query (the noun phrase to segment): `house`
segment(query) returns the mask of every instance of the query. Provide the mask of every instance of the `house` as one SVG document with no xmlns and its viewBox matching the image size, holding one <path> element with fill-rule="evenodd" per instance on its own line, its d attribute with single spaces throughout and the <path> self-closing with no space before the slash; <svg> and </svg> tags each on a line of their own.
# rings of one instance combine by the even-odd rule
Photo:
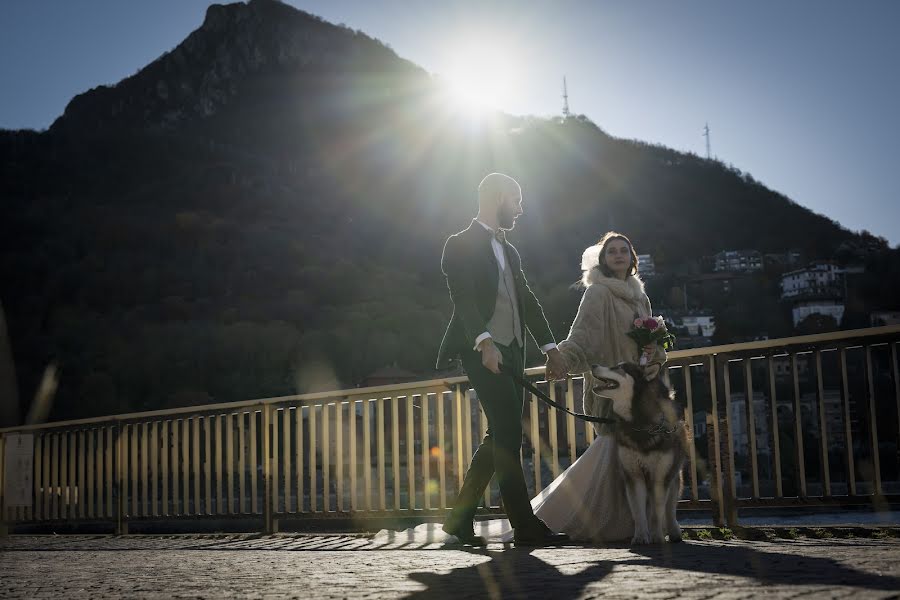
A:
<svg viewBox="0 0 900 600">
<path fill-rule="evenodd" d="M 739 454 L 748 455 L 750 447 L 750 440 L 748 427 L 746 396 L 745 392 L 735 392 L 730 394 L 730 417 L 732 425 L 731 431 L 735 446 L 735 450 Z M 767 456 L 771 453 L 769 441 L 770 433 L 769 421 L 766 417 L 768 404 L 768 398 L 760 391 L 754 391 L 752 395 L 752 407 L 755 426 L 757 455 Z"/>
<path fill-rule="evenodd" d="M 735 272 L 758 271 L 763 269 L 763 258 L 761 252 L 754 250 L 729 250 L 717 253 L 714 257 L 714 270 L 717 272 Z"/>
<path fill-rule="evenodd" d="M 686 295 L 692 306 L 706 306 L 714 304 L 716 300 L 731 295 L 734 291 L 735 285 L 738 280 L 745 278 L 744 274 L 738 274 L 730 272 L 720 272 L 702 274 L 687 280 L 684 286 Z"/>
<path fill-rule="evenodd" d="M 840 324 L 845 310 L 845 306 L 843 302 L 834 300 L 811 300 L 809 301 L 801 301 L 795 304 L 792 309 L 792 318 L 794 327 L 796 327 L 805 319 L 811 315 L 816 314 L 833 317 L 837 324 Z"/>
<path fill-rule="evenodd" d="M 900 325 L 900 310 L 881 310 L 872 312 L 870 316 L 870 322 L 873 327 L 889 325 Z"/>
<path fill-rule="evenodd" d="M 767 266 L 782 268 L 790 268 L 800 265 L 802 260 L 802 255 L 799 250 L 788 250 L 787 252 L 781 253 L 768 253 L 764 255 L 764 261 Z"/>
<path fill-rule="evenodd" d="M 827 261 L 817 261 L 804 268 L 787 272 L 782 275 L 781 286 L 783 299 L 794 298 L 801 298 L 834 299 L 843 298 L 844 271 L 834 263 Z"/>
<path fill-rule="evenodd" d="M 716 328 L 714 315 L 710 314 L 689 314 L 681 317 L 681 327 L 687 330 L 689 334 L 694 336 L 711 337 L 714 335 Z"/>
<path fill-rule="evenodd" d="M 782 300 L 789 300 L 793 303 L 792 310 L 793 323 L 795 327 L 810 315 L 818 314 L 832 317 L 839 324 L 842 320 L 845 309 L 844 300 L 846 296 L 846 275 L 849 271 L 830 261 L 816 261 L 803 268 L 784 273 L 781 278 Z"/>
<path fill-rule="evenodd" d="M 640 276 L 645 278 L 654 276 L 656 274 L 654 261 L 651 254 L 638 254 L 638 267 Z"/>
<path fill-rule="evenodd" d="M 825 430 L 827 446 L 830 450 L 838 450 L 846 446 L 846 425 L 844 421 L 844 413 L 842 397 L 840 390 L 825 388 L 823 392 L 821 404 L 824 409 Z M 800 396 L 800 405 L 804 422 L 813 424 L 812 430 L 807 433 L 816 438 L 820 438 L 818 414 L 820 407 L 819 398 L 817 392 L 806 392 Z M 850 421 L 851 438 L 859 439 L 861 435 L 858 411 L 851 400 Z"/>
</svg>

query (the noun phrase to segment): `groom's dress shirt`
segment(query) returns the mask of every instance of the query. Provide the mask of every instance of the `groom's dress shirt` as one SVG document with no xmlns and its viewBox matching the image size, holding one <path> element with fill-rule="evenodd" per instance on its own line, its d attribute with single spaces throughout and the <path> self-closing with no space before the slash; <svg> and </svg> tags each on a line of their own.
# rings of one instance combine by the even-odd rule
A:
<svg viewBox="0 0 900 600">
<path fill-rule="evenodd" d="M 505 252 L 502 245 L 496 238 L 496 231 L 486 224 L 477 219 L 474 220 L 491 233 L 491 246 L 498 265 L 499 279 L 501 286 L 505 277 L 506 263 Z M 488 330 L 476 337 L 473 349 L 477 350 L 480 343 L 485 339 L 493 337 Z M 558 346 L 554 343 L 550 343 L 541 347 L 541 351 L 546 354 L 550 350 Z M 514 303 L 517 298 L 510 298 Z M 520 345 L 524 342 L 519 340 Z"/>
</svg>

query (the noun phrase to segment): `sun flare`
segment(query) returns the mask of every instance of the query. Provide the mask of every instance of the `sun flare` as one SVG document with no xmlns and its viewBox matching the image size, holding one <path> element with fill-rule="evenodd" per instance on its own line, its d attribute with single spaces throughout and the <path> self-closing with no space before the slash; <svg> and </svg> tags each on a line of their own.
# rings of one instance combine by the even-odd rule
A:
<svg viewBox="0 0 900 600">
<path fill-rule="evenodd" d="M 487 109 L 508 110 L 515 93 L 518 65 L 511 59 L 509 49 L 498 43 L 494 44 L 474 43 L 460 43 L 448 60 L 442 74 L 443 79 L 447 85 L 455 103 L 461 108 L 469 110 L 482 110 Z"/>
</svg>

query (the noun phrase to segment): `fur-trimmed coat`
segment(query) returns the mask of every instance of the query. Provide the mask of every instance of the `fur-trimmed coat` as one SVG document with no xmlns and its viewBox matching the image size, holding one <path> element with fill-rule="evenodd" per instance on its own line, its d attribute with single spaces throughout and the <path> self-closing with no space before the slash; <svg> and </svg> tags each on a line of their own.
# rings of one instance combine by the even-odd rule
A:
<svg viewBox="0 0 900 600">
<path fill-rule="evenodd" d="M 598 267 L 594 267 L 583 277 L 586 288 L 568 336 L 558 347 L 566 362 L 569 374 L 583 374 L 585 381 L 583 395 L 583 407 L 586 414 L 604 417 L 610 417 L 610 401 L 593 396 L 592 390 L 594 381 L 590 371 L 593 364 L 611 367 L 623 362 L 639 362 L 640 351 L 635 341 L 626 334 L 631 328 L 635 318 L 652 316 L 651 305 L 641 280 L 633 275 L 624 280 L 604 276 Z M 645 368 L 648 376 L 657 374 L 666 361 L 666 353 L 659 345 Z M 599 433 L 606 433 L 609 428 L 593 424 Z"/>
</svg>

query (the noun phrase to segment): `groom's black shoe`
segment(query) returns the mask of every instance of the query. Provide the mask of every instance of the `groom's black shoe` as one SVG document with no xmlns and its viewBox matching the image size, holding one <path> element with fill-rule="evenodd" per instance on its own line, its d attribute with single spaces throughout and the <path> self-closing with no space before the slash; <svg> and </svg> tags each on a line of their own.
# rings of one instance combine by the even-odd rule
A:
<svg viewBox="0 0 900 600">
<path fill-rule="evenodd" d="M 449 529 L 445 525 L 442 531 L 457 538 L 460 544 L 472 546 L 487 546 L 487 541 L 484 537 L 476 535 L 473 529 L 464 530 L 466 529 L 457 530 Z"/>
<path fill-rule="evenodd" d="M 566 534 L 553 532 L 543 521 L 537 519 L 535 524 L 515 529 L 514 536 L 514 544 L 522 546 L 549 546 L 560 545 L 568 543 L 569 539 Z"/>
<path fill-rule="evenodd" d="M 456 537 L 459 542 L 464 545 L 477 546 L 486 546 L 487 542 L 485 538 L 481 536 L 475 535 L 471 520 L 467 523 L 455 522 L 454 520 L 448 519 L 442 527 L 443 531 L 449 535 Z"/>
</svg>

